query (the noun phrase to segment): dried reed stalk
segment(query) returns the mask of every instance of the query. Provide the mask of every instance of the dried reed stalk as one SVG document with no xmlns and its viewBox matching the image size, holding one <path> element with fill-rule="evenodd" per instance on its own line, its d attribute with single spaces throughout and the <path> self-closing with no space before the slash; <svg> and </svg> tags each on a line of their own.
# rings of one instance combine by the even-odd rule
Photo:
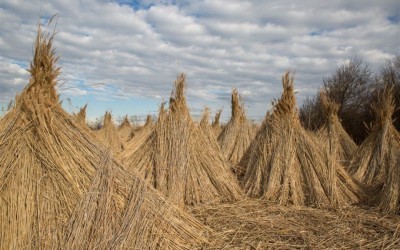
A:
<svg viewBox="0 0 400 250">
<path fill-rule="evenodd" d="M 134 129 L 129 120 L 127 114 L 124 118 L 124 119 L 118 128 L 118 134 L 122 142 L 126 144 L 126 142 L 130 140 L 134 135 L 135 134 Z"/>
<path fill-rule="evenodd" d="M 329 151 L 335 151 L 338 157 L 338 160 L 345 166 L 347 166 L 351 158 L 357 149 L 357 145 L 355 143 L 344 129 L 340 122 L 338 115 L 339 105 L 328 98 L 325 93 L 321 92 L 320 95 L 321 104 L 322 104 L 325 121 L 324 125 L 316 132 L 319 141 L 324 142 Z"/>
<path fill-rule="evenodd" d="M 106 111 L 104 117 L 103 122 L 103 126 L 97 133 L 98 137 L 106 146 L 111 148 L 112 149 L 114 153 L 118 154 L 122 152 L 125 148 L 125 146 L 118 134 L 117 128 L 115 126 L 112 120 L 112 117 L 111 112 Z"/>
<path fill-rule="evenodd" d="M 210 117 L 210 109 L 207 107 L 205 107 L 203 111 L 203 113 L 200 120 L 199 124 L 201 128 L 205 128 L 210 127 L 209 121 Z"/>
<path fill-rule="evenodd" d="M 181 205 L 187 204 L 210 203 L 224 201 L 232 201 L 240 198 L 242 193 L 239 186 L 234 177 L 228 170 L 222 155 L 215 151 L 209 145 L 207 137 L 198 126 L 195 125 L 190 116 L 185 97 L 185 92 L 186 86 L 185 75 L 181 74 L 175 82 L 175 87 L 170 99 L 169 111 L 165 111 L 162 107 L 158 120 L 152 133 L 127 162 L 127 166 L 133 171 L 137 171 L 153 185 L 158 190 L 175 203 Z"/>
<path fill-rule="evenodd" d="M 267 115 L 258 134 L 246 153 L 239 165 L 246 169 L 242 184 L 244 189 L 250 197 L 256 197 L 275 202 L 281 205 L 328 206 L 343 206 L 350 203 L 357 203 L 362 195 L 362 191 L 340 164 L 329 158 L 328 154 L 324 152 L 321 146 L 301 125 L 295 103 L 293 81 L 288 72 L 282 77 L 283 93 L 280 100 L 274 105 L 273 112 Z"/>
<path fill-rule="evenodd" d="M 76 121 L 80 124 L 85 128 L 87 127 L 86 122 L 86 117 L 87 103 L 85 106 L 81 108 L 79 112 L 74 116 Z"/>
<path fill-rule="evenodd" d="M 111 242 L 101 245 L 101 249 L 124 248 L 143 249 L 154 249 L 156 245 L 161 248 L 188 249 L 202 246 L 205 241 L 204 235 L 208 230 L 189 215 L 166 202 L 157 191 L 147 185 L 144 180 L 126 171 L 112 158 L 105 156 L 107 151 L 94 137 L 62 109 L 55 87 L 59 69 L 55 67 L 56 58 L 52 46 L 53 36 L 48 36 L 39 29 L 35 45 L 34 59 L 30 69 L 31 77 L 29 84 L 17 98 L 15 107 L 7 113 L 1 121 L 0 130 L 0 240 L 2 249 L 59 249 L 68 248 L 74 242 L 81 246 L 93 246 L 104 241 Z"/>
<path fill-rule="evenodd" d="M 244 108 L 244 104 L 242 102 L 237 90 L 235 88 L 232 93 L 231 106 L 232 110 L 231 119 L 223 129 L 221 133 L 218 138 L 219 143 L 222 151 L 227 159 L 233 166 L 233 170 L 244 154 L 251 142 L 254 138 L 255 134 L 251 123 L 247 119 Z"/>
<path fill-rule="evenodd" d="M 150 187 L 143 185 L 144 180 L 128 173 L 120 166 L 116 165 L 110 154 L 105 154 L 94 177 L 90 188 L 86 195 L 77 206 L 67 226 L 64 236 L 64 247 L 68 249 L 186 249 L 200 248 L 206 245 L 206 238 L 201 232 L 212 233 L 192 217 L 167 203 L 164 199 L 160 199 L 159 195 Z"/>
<path fill-rule="evenodd" d="M 212 148 L 213 152 L 217 152 L 218 154 L 222 155 L 222 153 L 218 142 L 213 129 L 210 125 L 209 122 L 209 118 L 210 112 L 209 108 L 206 107 L 203 112 L 203 114 L 199 125 L 201 130 L 208 141 L 208 145 Z M 228 167 L 228 171 L 229 169 L 228 164 L 225 165 Z"/>
<path fill-rule="evenodd" d="M 151 115 L 147 115 L 145 125 L 144 123 L 144 127 L 148 126 L 153 125 L 153 120 Z"/>
<path fill-rule="evenodd" d="M 350 163 L 350 167 L 355 178 L 372 190 L 371 200 L 374 206 L 378 206 L 383 212 L 394 213 L 399 213 L 400 207 L 400 135 L 393 125 L 392 120 L 392 115 L 395 109 L 393 91 L 391 87 L 385 87 L 378 97 L 378 101 L 372 105 L 372 109 L 375 115 L 375 120 L 370 134 L 360 146 L 354 155 Z"/>
<path fill-rule="evenodd" d="M 213 121 L 211 126 L 214 133 L 216 137 L 217 139 L 218 137 L 222 131 L 222 129 L 220 123 L 220 119 L 222 111 L 222 109 L 220 109 L 215 115 L 215 117 Z"/>
<path fill-rule="evenodd" d="M 154 129 L 154 125 L 152 121 L 152 119 L 150 115 L 148 115 L 146 119 L 146 123 L 141 127 L 133 130 L 131 137 L 126 144 L 126 146 L 125 150 L 120 156 L 122 162 L 130 161 L 129 160 L 136 151 L 147 139 L 150 135 Z M 163 104 L 161 108 L 164 108 Z"/>
<path fill-rule="evenodd" d="M 338 210 L 330 210 L 291 206 L 286 207 L 268 203 L 264 204 L 254 200 L 244 200 L 235 203 L 227 204 L 198 206 L 191 209 L 191 212 L 205 224 L 211 227 L 216 233 L 210 237 L 211 244 L 204 249 L 388 249 L 398 249 L 400 245 L 400 216 L 382 216 L 375 212 L 354 207 Z"/>
<path fill-rule="evenodd" d="M 254 132 L 255 136 L 261 128 L 261 125 L 258 123 L 254 121 L 252 121 L 253 134 Z"/>
</svg>

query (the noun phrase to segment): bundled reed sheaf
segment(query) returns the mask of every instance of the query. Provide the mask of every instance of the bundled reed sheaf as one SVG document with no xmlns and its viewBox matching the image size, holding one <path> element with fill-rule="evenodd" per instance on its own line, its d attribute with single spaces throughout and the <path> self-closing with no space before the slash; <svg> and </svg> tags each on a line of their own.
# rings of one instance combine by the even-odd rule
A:
<svg viewBox="0 0 400 250">
<path fill-rule="evenodd" d="M 219 143 L 222 151 L 227 159 L 232 165 L 233 171 L 237 167 L 235 167 L 242 157 L 253 139 L 255 134 L 254 133 L 251 122 L 249 122 L 246 116 L 243 103 L 236 89 L 234 89 L 232 93 L 231 106 L 232 110 L 231 117 L 230 121 L 226 124 L 218 138 Z"/>
<path fill-rule="evenodd" d="M 131 139 L 134 135 L 134 129 L 129 120 L 127 114 L 118 128 L 118 134 L 122 142 L 125 143 Z"/>
<path fill-rule="evenodd" d="M 146 140 L 149 136 L 153 130 L 154 126 L 151 115 L 148 115 L 145 123 L 142 127 L 138 128 L 134 128 L 132 132 L 131 137 L 125 145 L 125 149 L 123 153 L 121 154 L 120 158 L 121 158 L 123 162 L 130 159 L 132 156 L 136 151 Z"/>
<path fill-rule="evenodd" d="M 75 120 L 79 123 L 85 128 L 87 127 L 86 122 L 86 117 L 87 103 L 85 106 L 81 108 L 79 112 L 76 114 L 75 115 Z"/>
<path fill-rule="evenodd" d="M 144 128 L 148 126 L 152 126 L 153 124 L 153 120 L 151 115 L 150 114 L 146 116 L 146 120 L 145 123 L 142 128 Z"/>
<path fill-rule="evenodd" d="M 153 119 L 151 115 L 150 114 L 146 116 L 146 120 L 144 124 L 145 125 L 140 126 L 136 126 L 134 129 L 134 136 L 138 135 L 136 134 L 140 134 L 143 132 L 147 132 L 152 130 L 154 126 Z M 164 101 L 163 100 L 162 105 L 164 105 Z M 146 133 L 142 133 L 144 134 L 146 134 Z"/>
<path fill-rule="evenodd" d="M 261 128 L 261 124 L 258 123 L 254 121 L 251 122 L 252 126 L 254 135 L 256 135 L 260 129 Z"/>
<path fill-rule="evenodd" d="M 106 111 L 104 117 L 103 122 L 103 126 L 97 133 L 97 134 L 99 138 L 104 144 L 105 145 L 109 147 L 113 150 L 113 152 L 118 154 L 122 152 L 125 148 L 125 146 L 118 134 L 117 128 L 115 126 L 112 120 L 112 117 L 111 112 Z"/>
<path fill-rule="evenodd" d="M 55 67 L 56 59 L 52 46 L 53 36 L 47 35 L 39 29 L 36 40 L 34 57 L 30 67 L 31 78 L 21 95 L 17 97 L 15 107 L 7 113 L 1 121 L 0 130 L 0 243 L 2 249 L 87 249 L 89 245 L 101 249 L 113 249 L 128 248 L 132 249 L 179 248 L 188 249 L 198 247 L 204 243 L 204 227 L 190 216 L 168 203 L 153 188 L 149 187 L 143 179 L 127 172 L 113 159 L 107 155 L 106 148 L 67 113 L 61 107 L 55 87 L 59 69 Z"/>
<path fill-rule="evenodd" d="M 354 155 L 350 163 L 351 171 L 354 177 L 372 190 L 371 199 L 375 206 L 379 207 L 382 211 L 390 213 L 399 213 L 400 205 L 399 206 L 400 198 L 400 135 L 393 125 L 392 116 L 395 109 L 393 91 L 392 87 L 386 87 L 381 92 L 376 103 L 372 104 L 372 110 L 375 115 L 375 121 L 369 135 L 360 146 Z"/>
<path fill-rule="evenodd" d="M 201 127 L 200 128 L 206 137 L 208 141 L 208 145 L 212 148 L 214 152 L 221 152 L 221 150 L 218 143 L 217 138 L 215 135 L 213 130 L 209 123 L 209 118 L 210 112 L 209 108 L 206 107 L 203 112 L 203 113 L 199 126 Z"/>
<path fill-rule="evenodd" d="M 357 146 L 355 143 L 344 129 L 340 122 L 338 115 L 339 105 L 328 98 L 325 93 L 321 92 L 320 94 L 320 98 L 323 110 L 325 121 L 324 125 L 316 132 L 318 139 L 325 144 L 325 145 L 332 154 L 332 158 L 337 156 L 339 161 L 346 166 L 350 160 L 357 148 Z"/>
<path fill-rule="evenodd" d="M 222 109 L 220 109 L 215 115 L 215 117 L 213 121 L 211 126 L 214 133 L 216 137 L 217 139 L 218 137 L 222 131 L 222 129 L 220 123 L 220 119 L 222 111 Z"/>
<path fill-rule="evenodd" d="M 283 205 L 328 206 L 340 206 L 351 203 L 357 203 L 362 193 L 358 186 L 347 173 L 342 166 L 323 150 L 321 145 L 301 126 L 295 101 L 293 81 L 288 71 L 282 78 L 283 94 L 274 106 L 272 113 L 267 115 L 258 134 L 246 153 L 239 165 L 246 169 L 242 184 L 245 191 L 249 196 L 262 198 Z"/>
<path fill-rule="evenodd" d="M 121 167 L 114 163 L 110 155 L 106 153 L 103 157 L 89 189 L 84 198 L 79 202 L 68 223 L 64 235 L 64 247 L 68 249 L 185 249 L 199 248 L 206 246 L 206 240 L 203 233 L 211 232 L 193 218 L 172 206 L 156 194 L 152 188 L 144 185 L 144 180 L 128 173 Z"/>
<path fill-rule="evenodd" d="M 152 133 L 127 162 L 129 168 L 140 173 L 158 190 L 175 203 L 181 205 L 185 204 L 189 205 L 203 203 L 208 203 L 237 200 L 241 197 L 241 190 L 233 175 L 229 171 L 225 164 L 224 157 L 218 152 L 214 152 L 213 148 L 209 145 L 207 137 L 199 127 L 192 120 L 190 116 L 185 97 L 185 92 L 186 86 L 185 75 L 181 74 L 176 81 L 174 90 L 170 99 L 168 111 L 161 109 L 158 120 Z"/>
</svg>

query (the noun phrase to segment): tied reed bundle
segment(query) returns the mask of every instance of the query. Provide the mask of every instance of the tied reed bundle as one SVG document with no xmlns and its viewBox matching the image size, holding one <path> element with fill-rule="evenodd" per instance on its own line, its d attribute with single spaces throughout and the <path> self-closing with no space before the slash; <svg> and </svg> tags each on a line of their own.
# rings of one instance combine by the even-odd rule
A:
<svg viewBox="0 0 400 250">
<path fill-rule="evenodd" d="M 103 122 L 103 126 L 97 133 L 97 134 L 99 138 L 106 146 L 111 148 L 112 149 L 114 153 L 118 154 L 122 152 L 125 148 L 125 146 L 121 140 L 118 134 L 117 128 L 115 126 L 112 120 L 112 117 L 111 112 L 106 111 L 104 117 Z"/>
<path fill-rule="evenodd" d="M 82 125 L 83 128 L 86 128 L 87 127 L 86 123 L 86 119 L 87 103 L 85 106 L 81 108 L 79 112 L 75 115 L 75 120 Z"/>
<path fill-rule="evenodd" d="M 220 148 L 216 137 L 212 127 L 210 126 L 209 121 L 210 110 L 206 107 L 203 112 L 203 114 L 199 125 L 201 130 L 206 137 L 208 141 L 208 145 L 212 148 L 214 152 L 216 152 L 221 155 L 222 155 L 221 149 Z"/>
<path fill-rule="evenodd" d="M 220 109 L 215 115 L 215 117 L 213 121 L 211 126 L 214 133 L 216 137 L 217 139 L 218 137 L 222 131 L 222 129 L 220 123 L 220 119 L 222 111 L 222 109 Z"/>
<path fill-rule="evenodd" d="M 227 159 L 233 166 L 233 170 L 244 154 L 253 139 L 255 135 L 253 130 L 252 125 L 247 119 L 244 108 L 244 105 L 236 89 L 234 89 L 232 93 L 231 105 L 232 111 L 230 120 L 224 128 L 218 138 L 219 143 L 222 151 Z"/>
<path fill-rule="evenodd" d="M 351 170 L 354 177 L 369 188 L 371 191 L 371 202 L 381 210 L 388 213 L 399 213 L 400 207 L 400 135 L 393 125 L 392 116 L 395 109 L 393 87 L 386 86 L 380 93 L 377 101 L 372 106 L 372 110 L 375 115 L 375 121 L 369 135 L 360 146 L 354 155 L 350 163 Z"/>
<path fill-rule="evenodd" d="M 159 117 L 154 129 L 146 141 L 126 162 L 128 167 L 133 171 L 137 171 L 153 185 L 158 190 L 175 203 L 181 205 L 193 205 L 201 203 L 211 203 L 236 200 L 242 197 L 242 193 L 238 184 L 226 165 L 222 154 L 216 152 L 210 147 L 208 138 L 199 127 L 192 120 L 186 102 L 185 94 L 186 84 L 185 75 L 181 74 L 176 81 L 174 90 L 171 95 L 169 109 L 165 110 L 163 105 L 160 111 Z"/>
<path fill-rule="evenodd" d="M 358 202 L 363 192 L 337 161 L 329 159 L 330 155 L 323 151 L 321 145 L 301 126 L 295 103 L 293 80 L 288 72 L 282 77 L 283 93 L 275 105 L 271 114 L 267 113 L 266 117 L 259 132 L 243 158 L 239 165 L 246 169 L 242 184 L 244 189 L 249 196 L 262 198 L 283 205 L 326 206 L 341 206 Z"/>
<path fill-rule="evenodd" d="M 136 151 L 146 140 L 150 135 L 153 130 L 154 126 L 152 119 L 150 115 L 148 115 L 145 123 L 142 127 L 135 129 L 131 132 L 130 138 L 126 144 L 125 151 L 121 154 L 120 158 L 121 158 L 123 162 L 128 161 Z"/>
<path fill-rule="evenodd" d="M 123 120 L 121 124 L 118 127 L 117 132 L 118 130 L 118 135 L 123 143 L 125 143 L 131 139 L 134 135 L 134 129 L 129 120 L 127 115 L 126 115 Z"/>
<path fill-rule="evenodd" d="M 325 121 L 324 125 L 316 132 L 318 138 L 320 142 L 325 142 L 325 146 L 331 151 L 335 149 L 334 156 L 337 155 L 338 159 L 343 165 L 347 166 L 351 158 L 355 152 L 358 147 L 345 130 L 340 122 L 338 115 L 338 111 L 340 107 L 338 104 L 329 99 L 325 93 L 321 92 L 320 94 L 320 98 L 323 110 Z"/>
<path fill-rule="evenodd" d="M 68 249 L 187 249 L 195 249 L 206 246 L 207 241 L 204 234 L 212 232 L 186 213 L 172 206 L 162 198 L 150 187 L 144 185 L 144 180 L 128 173 L 112 159 L 111 154 L 105 152 L 88 191 L 76 207 L 67 225 L 64 235 L 63 246 Z"/>
</svg>

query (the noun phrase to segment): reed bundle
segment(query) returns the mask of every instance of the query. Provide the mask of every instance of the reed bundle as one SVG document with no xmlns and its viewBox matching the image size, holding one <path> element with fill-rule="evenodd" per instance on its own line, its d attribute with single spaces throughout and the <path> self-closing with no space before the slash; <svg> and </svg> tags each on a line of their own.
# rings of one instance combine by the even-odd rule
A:
<svg viewBox="0 0 400 250">
<path fill-rule="evenodd" d="M 134 171 L 138 171 L 145 178 L 158 190 L 162 193 L 169 199 L 180 205 L 193 205 L 201 203 L 210 203 L 236 200 L 240 198 L 242 193 L 238 184 L 234 177 L 229 171 L 221 154 L 214 152 L 213 148 L 209 145 L 207 137 L 199 127 L 192 121 L 186 102 L 185 94 L 186 84 L 185 75 L 181 74 L 175 82 L 175 87 L 170 99 L 168 111 L 161 107 L 159 117 L 154 129 L 144 144 L 142 144 L 132 157 L 126 161 L 128 167 Z"/>
<path fill-rule="evenodd" d="M 231 105 L 232 111 L 230 120 L 223 129 L 218 138 L 218 142 L 220 143 L 220 147 L 226 158 L 232 165 L 233 170 L 235 170 L 235 166 L 237 165 L 247 149 L 253 139 L 255 135 L 253 130 L 252 125 L 247 119 L 244 108 L 244 103 L 242 102 L 237 90 L 235 88 L 232 93 L 231 100 Z"/>
<path fill-rule="evenodd" d="M 126 115 L 123 120 L 121 124 L 118 127 L 117 132 L 118 130 L 118 135 L 123 143 L 125 143 L 131 139 L 134 135 L 134 129 L 129 120 L 127 115 Z"/>
<path fill-rule="evenodd" d="M 344 165 L 347 166 L 351 158 L 355 152 L 357 148 L 356 144 L 344 129 L 340 122 L 338 115 L 339 108 L 340 108 L 338 104 L 331 100 L 322 92 L 320 94 L 320 98 L 323 110 L 323 114 L 325 119 L 325 123 L 316 133 L 319 140 L 325 144 L 329 151 L 333 154 L 332 157 L 337 156 L 339 161 Z"/>
<path fill-rule="evenodd" d="M 392 116 L 395 109 L 393 90 L 391 87 L 386 87 L 381 92 L 377 101 L 372 106 L 372 110 L 375 115 L 375 121 L 369 135 L 360 146 L 351 160 L 350 164 L 351 172 L 355 178 L 372 190 L 371 201 L 384 212 L 393 213 L 400 213 L 400 135 L 393 125 Z"/>
<path fill-rule="evenodd" d="M 221 155 L 222 155 L 222 153 L 218 142 L 213 129 L 211 125 L 210 127 L 209 121 L 210 109 L 206 107 L 203 112 L 203 114 L 199 125 L 207 140 L 208 140 L 208 144 L 213 150 L 215 152 Z M 226 166 L 228 166 L 227 163 Z"/>
<path fill-rule="evenodd" d="M 220 119 L 222 111 L 222 109 L 220 109 L 220 111 L 219 109 L 215 115 L 214 119 L 211 126 L 214 133 L 217 139 L 220 134 L 221 134 L 222 130 L 220 123 Z"/>
<path fill-rule="evenodd" d="M 111 112 L 106 111 L 104 116 L 102 128 L 98 131 L 97 130 L 97 134 L 99 138 L 106 146 L 111 148 L 112 149 L 114 153 L 118 154 L 122 152 L 125 148 L 125 146 L 118 134 L 117 128 L 115 126 L 112 120 L 112 117 Z"/>
<path fill-rule="evenodd" d="M 86 122 L 86 117 L 87 103 L 86 105 L 82 107 L 78 113 L 74 116 L 77 122 L 81 124 L 82 126 L 82 127 L 86 128 L 87 127 Z"/>
<path fill-rule="evenodd" d="M 240 163 L 246 171 L 242 181 L 242 185 L 247 194 L 252 197 L 257 197 L 274 202 L 281 205 L 325 206 L 343 206 L 348 204 L 357 203 L 362 196 L 362 190 L 339 163 L 323 150 L 321 146 L 301 125 L 295 103 L 293 80 L 288 72 L 282 77 L 283 93 L 275 105 L 271 114 L 267 113 L 266 117 L 259 132 Z"/>
<path fill-rule="evenodd" d="M 125 151 L 121 154 L 120 158 L 121 158 L 123 162 L 128 161 L 135 153 L 138 148 L 143 144 L 153 131 L 154 127 L 151 116 L 149 115 L 148 115 L 145 123 L 142 127 L 138 128 L 134 128 L 134 129 L 131 134 L 130 138 L 127 142 L 125 147 Z"/>
</svg>

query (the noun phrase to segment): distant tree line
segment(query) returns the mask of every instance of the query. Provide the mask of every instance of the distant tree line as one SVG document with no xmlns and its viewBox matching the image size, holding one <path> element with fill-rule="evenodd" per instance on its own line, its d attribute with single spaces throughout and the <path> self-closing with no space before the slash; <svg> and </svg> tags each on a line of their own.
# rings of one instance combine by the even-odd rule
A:
<svg viewBox="0 0 400 250">
<path fill-rule="evenodd" d="M 379 92 L 385 85 L 389 85 L 393 86 L 395 93 L 396 110 L 392 117 L 396 128 L 400 130 L 400 55 L 396 55 L 394 58 L 387 60 L 385 64 L 381 67 L 378 73 L 373 74 L 369 66 L 360 57 L 354 56 L 349 63 L 339 66 L 333 74 L 323 79 L 322 91 L 326 92 L 327 96 L 339 104 L 340 108 L 338 114 L 345 129 L 357 143 L 362 142 L 368 134 L 368 127 L 374 119 L 374 115 L 371 111 L 371 105 L 376 99 Z M 300 118 L 303 126 L 310 130 L 317 130 L 323 123 L 323 117 L 318 92 L 314 96 L 306 99 L 300 109 Z"/>
</svg>

